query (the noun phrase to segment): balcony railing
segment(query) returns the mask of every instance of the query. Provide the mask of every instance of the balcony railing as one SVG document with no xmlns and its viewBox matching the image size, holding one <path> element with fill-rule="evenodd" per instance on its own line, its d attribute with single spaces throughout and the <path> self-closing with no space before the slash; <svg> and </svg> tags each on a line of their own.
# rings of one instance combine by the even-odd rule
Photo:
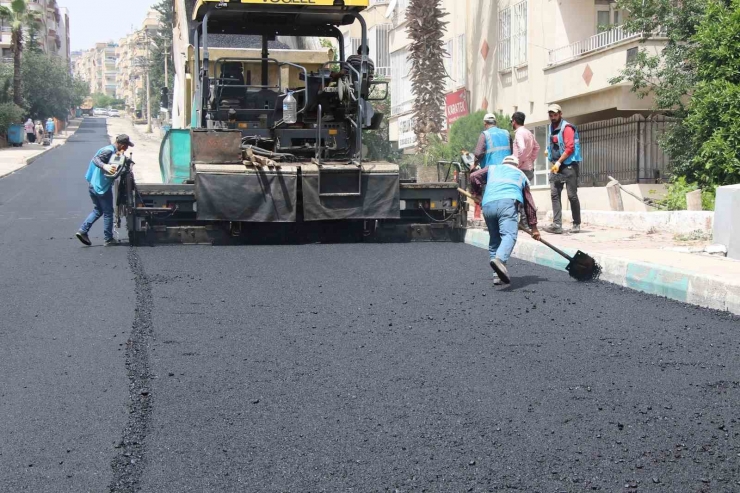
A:
<svg viewBox="0 0 740 493">
<path fill-rule="evenodd" d="M 391 74 L 391 67 L 387 66 L 389 67 L 375 67 L 375 75 L 378 76 L 382 76 L 387 79 L 388 78 L 390 78 Z"/>
<path fill-rule="evenodd" d="M 618 26 L 593 36 L 587 39 L 576 42 L 566 46 L 549 51 L 548 65 L 553 65 L 571 60 L 588 53 L 620 43 L 624 41 L 639 37 L 639 34 L 627 32 L 622 26 Z"/>
<path fill-rule="evenodd" d="M 388 4 L 389 2 L 389 0 L 370 0 L 369 4 L 371 5 L 369 6 L 377 5 L 381 5 Z"/>
</svg>

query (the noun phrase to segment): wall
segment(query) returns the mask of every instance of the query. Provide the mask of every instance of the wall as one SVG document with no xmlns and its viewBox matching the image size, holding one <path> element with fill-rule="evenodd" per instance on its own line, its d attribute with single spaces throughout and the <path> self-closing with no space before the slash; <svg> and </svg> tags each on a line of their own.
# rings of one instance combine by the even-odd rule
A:
<svg viewBox="0 0 740 493">
<path fill-rule="evenodd" d="M 606 187 L 584 187 L 577 190 L 582 210 L 603 211 L 610 211 L 609 202 Z M 625 189 L 643 198 L 659 199 L 666 195 L 666 184 L 636 184 L 623 186 Z M 552 205 L 549 186 L 542 188 L 533 188 L 532 193 L 537 209 L 541 212 L 552 211 Z M 622 192 L 624 208 L 626 212 L 648 212 L 656 210 Z M 565 188 L 562 193 L 561 200 L 564 211 L 571 211 Z M 564 214 L 564 220 L 569 222 L 571 217 L 569 213 Z"/>
</svg>

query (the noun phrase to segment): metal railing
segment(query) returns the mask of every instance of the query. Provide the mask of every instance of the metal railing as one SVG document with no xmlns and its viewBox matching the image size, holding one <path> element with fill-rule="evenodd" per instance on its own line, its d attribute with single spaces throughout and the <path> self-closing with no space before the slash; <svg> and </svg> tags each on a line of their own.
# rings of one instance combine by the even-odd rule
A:
<svg viewBox="0 0 740 493">
<path fill-rule="evenodd" d="M 595 51 L 631 39 L 640 37 L 640 35 L 626 31 L 622 26 L 618 26 L 585 39 L 560 48 L 549 50 L 548 55 L 548 64 L 551 65 L 564 62 L 578 57 L 587 53 Z"/>
<path fill-rule="evenodd" d="M 370 0 L 369 4 L 370 6 L 379 5 L 384 5 L 389 3 L 389 0 Z"/>
<path fill-rule="evenodd" d="M 579 169 L 579 187 L 605 186 L 609 181 L 609 176 L 613 176 L 623 184 L 648 183 L 658 183 L 667 181 L 670 176 L 669 157 L 659 146 L 660 139 L 670 121 L 666 116 L 658 115 L 646 118 L 639 114 L 628 118 L 619 118 L 585 124 L 577 126 L 580 136 L 582 159 Z M 535 164 L 539 176 L 536 185 L 545 185 L 549 166 L 543 153 Z M 535 128 L 535 135 L 541 147 L 547 147 L 547 125 Z"/>
</svg>

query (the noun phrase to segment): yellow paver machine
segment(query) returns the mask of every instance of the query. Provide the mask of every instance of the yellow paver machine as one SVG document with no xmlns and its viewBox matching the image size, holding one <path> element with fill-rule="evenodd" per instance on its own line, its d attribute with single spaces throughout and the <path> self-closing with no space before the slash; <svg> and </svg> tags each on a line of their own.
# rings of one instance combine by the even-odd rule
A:
<svg viewBox="0 0 740 493">
<path fill-rule="evenodd" d="M 118 217 L 125 217 L 131 244 L 164 242 L 211 243 L 227 238 L 253 242 L 378 241 L 461 241 L 468 207 L 453 182 L 417 183 L 415 179 L 402 180 L 397 164 L 363 160 L 363 131 L 378 129 L 385 115 L 374 110 L 372 101 L 387 98 L 388 83 L 375 76 L 368 54 L 345 54 L 345 41 L 339 27 L 358 23 L 362 46 L 368 46 L 368 30 L 362 15 L 370 0 L 177 0 L 176 7 L 188 10 L 188 52 L 179 68 L 186 82 L 173 93 L 187 117 L 188 127 L 169 130 L 163 141 L 159 158 L 163 184 L 136 183 L 132 173 L 122 174 L 118 188 Z M 327 48 L 308 44 L 308 40 L 336 39 L 337 56 L 329 57 Z"/>
</svg>

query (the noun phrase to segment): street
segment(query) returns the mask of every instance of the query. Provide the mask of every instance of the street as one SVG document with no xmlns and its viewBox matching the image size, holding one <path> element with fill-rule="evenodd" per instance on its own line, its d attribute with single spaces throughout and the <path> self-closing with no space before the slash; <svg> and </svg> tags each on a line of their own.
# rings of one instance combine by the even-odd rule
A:
<svg viewBox="0 0 740 493">
<path fill-rule="evenodd" d="M 105 120 L 87 118 L 67 143 L 0 181 L 0 425 L 0 490 L 16 492 L 354 491 L 431 492 L 520 490 L 525 492 L 600 491 L 740 492 L 740 346 L 738 317 L 658 298 L 605 283 L 579 284 L 561 272 L 514 259 L 509 263 L 514 285 L 506 289 L 493 288 L 486 251 L 463 244 L 344 244 L 334 245 L 102 247 L 102 220 L 91 229 L 92 247 L 84 247 L 72 236 L 92 207 L 83 178 L 92 154 L 107 143 Z"/>
</svg>

